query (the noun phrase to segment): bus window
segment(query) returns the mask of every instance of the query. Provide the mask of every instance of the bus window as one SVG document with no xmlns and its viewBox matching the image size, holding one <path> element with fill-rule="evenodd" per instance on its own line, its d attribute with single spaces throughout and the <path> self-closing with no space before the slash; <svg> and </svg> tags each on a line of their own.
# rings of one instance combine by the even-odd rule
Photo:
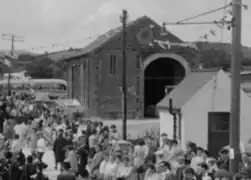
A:
<svg viewBox="0 0 251 180">
<path fill-rule="evenodd" d="M 53 86 L 53 90 L 58 91 L 66 91 L 66 86 L 62 84 L 54 84 Z"/>
<path fill-rule="evenodd" d="M 59 89 L 63 91 L 66 91 L 67 89 L 65 85 L 63 84 L 59 84 Z"/>
<path fill-rule="evenodd" d="M 44 84 L 43 87 L 43 91 L 47 91 L 52 89 L 51 86 L 53 85 L 49 84 Z"/>
<path fill-rule="evenodd" d="M 53 90 L 58 90 L 58 84 L 53 84 L 52 87 Z"/>
</svg>

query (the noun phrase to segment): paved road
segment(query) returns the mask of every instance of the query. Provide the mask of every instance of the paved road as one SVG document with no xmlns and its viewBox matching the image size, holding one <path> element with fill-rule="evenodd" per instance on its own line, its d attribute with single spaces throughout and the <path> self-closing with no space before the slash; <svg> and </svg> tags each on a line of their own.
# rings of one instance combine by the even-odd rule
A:
<svg viewBox="0 0 251 180">
<path fill-rule="evenodd" d="M 45 153 L 43 157 L 43 161 L 48 165 L 48 167 L 44 172 L 49 178 L 51 180 L 56 180 L 56 178 L 59 173 L 59 171 L 54 169 L 54 156 L 53 151 L 48 149 Z M 23 150 L 25 155 L 28 156 L 30 154 L 30 150 L 26 148 L 26 149 Z"/>
</svg>

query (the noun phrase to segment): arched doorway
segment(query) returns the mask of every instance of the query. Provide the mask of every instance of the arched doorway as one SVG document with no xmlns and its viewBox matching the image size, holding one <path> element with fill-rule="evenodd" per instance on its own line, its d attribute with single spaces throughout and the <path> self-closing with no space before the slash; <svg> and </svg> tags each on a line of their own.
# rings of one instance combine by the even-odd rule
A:
<svg viewBox="0 0 251 180">
<path fill-rule="evenodd" d="M 163 99 L 165 95 L 183 80 L 186 74 L 186 73 L 190 71 L 189 66 L 186 60 L 182 57 L 176 54 L 156 54 L 151 56 L 144 61 L 144 118 L 152 118 L 157 117 L 156 105 Z"/>
</svg>

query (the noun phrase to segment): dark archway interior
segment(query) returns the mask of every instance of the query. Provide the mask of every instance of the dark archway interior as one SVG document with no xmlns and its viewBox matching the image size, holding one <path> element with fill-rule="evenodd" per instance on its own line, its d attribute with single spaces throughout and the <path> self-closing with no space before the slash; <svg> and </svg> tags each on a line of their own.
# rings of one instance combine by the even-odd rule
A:
<svg viewBox="0 0 251 180">
<path fill-rule="evenodd" d="M 164 97 L 166 94 L 166 86 L 171 91 L 172 87 L 178 84 L 184 79 L 186 71 L 182 64 L 181 64 L 177 61 L 173 59 L 167 58 L 159 58 L 148 65 L 145 70 L 145 86 L 144 93 L 145 91 L 144 97 L 145 117 L 151 118 L 156 117 L 157 117 L 156 104 L 160 102 Z"/>
</svg>

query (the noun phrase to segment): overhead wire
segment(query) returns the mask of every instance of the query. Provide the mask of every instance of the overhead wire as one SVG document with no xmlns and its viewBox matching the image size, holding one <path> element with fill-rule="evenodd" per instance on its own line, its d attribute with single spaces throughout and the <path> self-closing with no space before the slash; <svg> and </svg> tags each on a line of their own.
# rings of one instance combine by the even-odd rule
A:
<svg viewBox="0 0 251 180">
<path fill-rule="evenodd" d="M 189 17 L 176 22 L 178 24 L 180 24 L 186 21 L 187 21 L 199 18 L 200 17 L 214 13 L 219 11 L 223 10 L 232 5 L 230 2 L 229 4 L 227 4 L 223 6 L 209 11 L 199 14 L 195 16 Z"/>
<path fill-rule="evenodd" d="M 227 0 L 225 0 L 225 5 L 221 7 L 215 9 L 202 13 L 195 16 L 190 17 L 174 22 L 166 23 L 168 22 L 162 23 L 165 25 L 208 25 L 213 24 L 217 25 L 222 24 L 222 21 L 214 21 L 190 22 L 185 22 L 188 21 L 199 18 L 200 17 L 207 15 L 223 10 L 223 13 L 226 9 L 226 8 L 232 5 L 230 2 L 228 5 Z M 58 44 L 53 44 L 50 46 L 42 46 L 35 48 L 30 48 L 34 50 L 35 49 L 40 50 L 48 48 L 60 46 L 61 45 L 65 43 L 56 43 Z M 93 37 L 89 36 L 87 39 L 93 39 Z M 86 37 L 85 40 L 83 41 L 86 41 Z"/>
</svg>

